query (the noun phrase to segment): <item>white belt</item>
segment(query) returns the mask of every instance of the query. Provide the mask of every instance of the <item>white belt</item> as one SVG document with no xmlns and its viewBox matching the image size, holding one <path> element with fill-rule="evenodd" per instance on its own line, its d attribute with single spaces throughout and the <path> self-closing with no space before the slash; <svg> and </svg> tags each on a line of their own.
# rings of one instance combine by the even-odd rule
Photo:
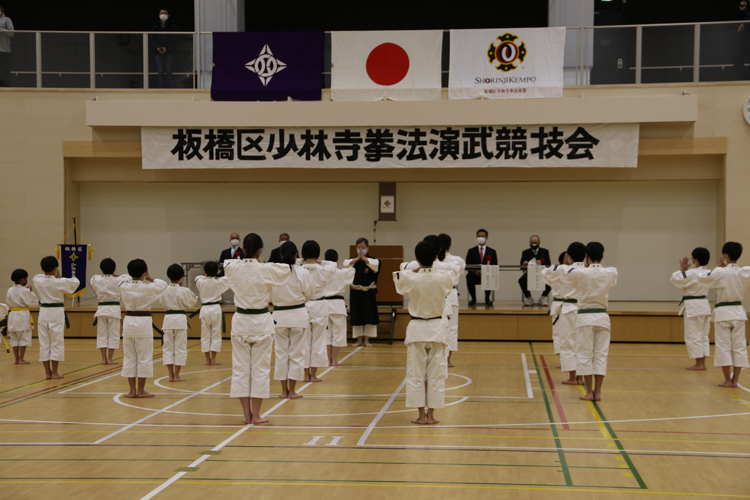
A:
<svg viewBox="0 0 750 500">
<path fill-rule="evenodd" d="M 356 285 L 352 284 L 351 287 L 352 290 L 363 291 L 367 291 L 378 288 L 376 283 L 373 283 L 367 286 Z"/>
</svg>

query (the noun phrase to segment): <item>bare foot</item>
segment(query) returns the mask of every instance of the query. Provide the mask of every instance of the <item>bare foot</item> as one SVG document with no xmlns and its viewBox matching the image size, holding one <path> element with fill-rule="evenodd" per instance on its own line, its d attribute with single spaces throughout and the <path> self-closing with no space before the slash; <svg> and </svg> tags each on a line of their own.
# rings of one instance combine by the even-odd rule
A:
<svg viewBox="0 0 750 500">
<path fill-rule="evenodd" d="M 145 391 L 144 391 L 137 393 L 136 397 L 139 398 L 150 398 L 155 397 L 154 395 Z"/>
<path fill-rule="evenodd" d="M 18 364 L 22 365 L 26 365 L 31 364 L 31 363 L 27 361 L 22 359 L 23 360 L 19 360 Z"/>
<path fill-rule="evenodd" d="M 366 347 L 373 347 L 371 346 L 373 345 L 368 342 L 367 342 L 363 345 Z"/>
<path fill-rule="evenodd" d="M 361 346 L 365 345 L 360 341 L 357 341 L 354 345 L 355 346 Z"/>
<path fill-rule="evenodd" d="M 179 376 L 175 376 L 173 379 L 170 379 L 170 382 L 181 382 L 186 380 Z"/>
<path fill-rule="evenodd" d="M 433 418 L 429 419 L 427 419 L 426 422 L 427 425 L 432 425 L 440 423 L 438 422 L 440 421 Z"/>
<path fill-rule="evenodd" d="M 111 360 L 108 360 L 107 364 L 110 365 L 116 365 L 120 364 L 115 361 L 110 359 Z"/>
<path fill-rule="evenodd" d="M 46 380 L 50 380 L 52 377 L 51 375 L 47 374 L 46 376 Z"/>
<path fill-rule="evenodd" d="M 702 371 L 706 370 L 706 367 L 704 366 L 700 366 L 696 364 L 687 368 L 687 370 L 693 370 Z"/>
<path fill-rule="evenodd" d="M 306 382 L 304 383 L 310 382 L 310 377 L 309 375 L 305 375 L 304 378 L 303 382 Z"/>
<path fill-rule="evenodd" d="M 576 379 L 566 379 L 568 380 L 564 380 L 562 383 L 566 385 L 582 385 L 582 382 Z"/>
<path fill-rule="evenodd" d="M 601 400 L 601 395 L 599 394 L 595 394 L 594 397 L 595 401 L 600 402 Z"/>
<path fill-rule="evenodd" d="M 451 363 L 448 363 L 447 366 L 448 368 L 452 368 L 456 366 Z"/>
<path fill-rule="evenodd" d="M 249 425 L 251 422 L 251 418 L 246 418 L 242 420 L 242 423 L 245 425 Z"/>
<path fill-rule="evenodd" d="M 311 377 L 309 381 L 312 382 L 322 382 L 322 379 L 315 377 Z"/>
<path fill-rule="evenodd" d="M 103 360 L 102 360 L 101 364 L 103 365 L 107 365 L 108 363 L 109 362 L 105 359 Z"/>
<path fill-rule="evenodd" d="M 586 395 L 579 398 L 579 399 L 587 401 L 594 401 L 594 395 L 592 394 L 588 394 Z"/>
<path fill-rule="evenodd" d="M 291 392 L 289 395 L 289 399 L 295 399 L 302 398 L 303 396 L 295 392 Z"/>
<path fill-rule="evenodd" d="M 286 392 L 281 392 L 283 393 L 279 394 L 279 398 L 283 399 L 287 399 L 289 398 L 289 394 Z"/>
<path fill-rule="evenodd" d="M 725 387 L 729 388 L 733 387 L 733 384 L 731 380 L 726 380 L 726 381 L 718 385 L 721 387 Z"/>
<path fill-rule="evenodd" d="M 332 361 L 334 362 L 330 362 L 329 366 L 343 366 L 341 365 L 343 364 L 336 361 Z"/>
<path fill-rule="evenodd" d="M 268 420 L 261 417 L 257 417 L 257 419 L 254 415 L 250 423 L 254 424 L 254 425 L 266 423 L 268 422 Z"/>
<path fill-rule="evenodd" d="M 124 394 L 123 397 L 128 398 L 136 398 L 137 396 L 136 392 L 129 392 L 131 393 Z"/>
<path fill-rule="evenodd" d="M 738 387 L 738 382 L 733 382 L 732 385 L 733 388 L 738 388 L 739 386 Z"/>
<path fill-rule="evenodd" d="M 213 360 L 208 364 L 213 365 L 221 365 L 221 363 L 217 361 Z"/>
<path fill-rule="evenodd" d="M 411 422 L 414 424 L 422 425 L 425 425 L 427 422 L 425 418 L 418 418 L 414 420 Z"/>
<path fill-rule="evenodd" d="M 561 369 L 561 365 L 558 365 L 554 367 L 557 369 Z"/>
<path fill-rule="evenodd" d="M 208 366 L 206 365 L 211 365 L 211 362 L 210 361 L 206 361 L 204 364 L 204 365 Z"/>
<path fill-rule="evenodd" d="M 54 374 L 53 372 L 49 378 L 54 379 L 62 379 L 65 377 L 56 372 L 54 372 Z"/>
</svg>

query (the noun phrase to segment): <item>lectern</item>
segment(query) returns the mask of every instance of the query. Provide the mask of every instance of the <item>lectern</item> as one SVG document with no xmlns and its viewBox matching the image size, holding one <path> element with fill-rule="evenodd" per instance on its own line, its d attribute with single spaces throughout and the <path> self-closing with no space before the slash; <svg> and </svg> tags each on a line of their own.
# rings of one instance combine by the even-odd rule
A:
<svg viewBox="0 0 750 500">
<path fill-rule="evenodd" d="M 368 255 L 379 260 L 380 264 L 377 288 L 377 301 L 378 305 L 403 305 L 403 297 L 396 292 L 392 276 L 392 273 L 399 270 L 399 266 L 403 261 L 403 246 L 371 245 L 368 250 Z M 355 258 L 357 254 L 356 246 L 350 246 L 350 258 Z"/>
</svg>

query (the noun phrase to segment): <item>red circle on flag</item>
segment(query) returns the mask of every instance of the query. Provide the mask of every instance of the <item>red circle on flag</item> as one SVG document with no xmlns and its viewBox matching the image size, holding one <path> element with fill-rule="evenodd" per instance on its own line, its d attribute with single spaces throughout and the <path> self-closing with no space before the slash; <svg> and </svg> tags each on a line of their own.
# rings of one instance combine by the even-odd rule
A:
<svg viewBox="0 0 750 500">
<path fill-rule="evenodd" d="M 407 52 L 401 47 L 393 43 L 383 43 L 372 50 L 369 55 L 366 62 L 366 71 L 371 80 L 377 84 L 385 86 L 394 85 L 402 81 L 408 72 L 409 68 L 409 58 Z"/>
</svg>

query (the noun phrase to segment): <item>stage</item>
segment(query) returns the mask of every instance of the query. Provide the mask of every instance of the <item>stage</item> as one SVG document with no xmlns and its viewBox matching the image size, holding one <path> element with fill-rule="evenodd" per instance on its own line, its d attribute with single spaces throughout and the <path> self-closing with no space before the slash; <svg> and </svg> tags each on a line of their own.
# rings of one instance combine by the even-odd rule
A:
<svg viewBox="0 0 750 500">
<path fill-rule="evenodd" d="M 464 340 L 545 341 L 551 340 L 552 326 L 547 307 L 523 307 L 520 301 L 495 301 L 494 305 L 489 307 L 482 304 L 469 307 L 466 301 L 460 301 L 459 339 Z M 611 317 L 613 342 L 657 342 L 662 343 L 683 342 L 683 319 L 677 313 L 679 309 L 677 301 L 611 301 L 608 309 Z M 82 300 L 80 304 L 71 305 L 68 299 L 65 304 L 71 327 L 65 334 L 66 338 L 96 338 L 96 328 L 93 324 L 97 303 L 94 298 Z M 394 339 L 399 340 L 404 338 L 409 318 L 408 310 L 404 307 L 382 306 L 378 339 L 390 339 L 392 324 Z M 200 338 L 200 317 L 189 317 L 195 308 L 188 311 L 189 338 Z M 224 304 L 222 308 L 225 314 L 227 327 L 224 337 L 229 338 L 231 327 L 231 318 L 236 308 L 231 304 Z M 153 321 L 160 328 L 163 320 L 163 309 L 153 308 Z M 32 311 L 35 320 L 37 311 Z M 710 338 L 713 342 L 713 327 Z M 395 322 L 393 317 L 395 308 Z"/>
</svg>

